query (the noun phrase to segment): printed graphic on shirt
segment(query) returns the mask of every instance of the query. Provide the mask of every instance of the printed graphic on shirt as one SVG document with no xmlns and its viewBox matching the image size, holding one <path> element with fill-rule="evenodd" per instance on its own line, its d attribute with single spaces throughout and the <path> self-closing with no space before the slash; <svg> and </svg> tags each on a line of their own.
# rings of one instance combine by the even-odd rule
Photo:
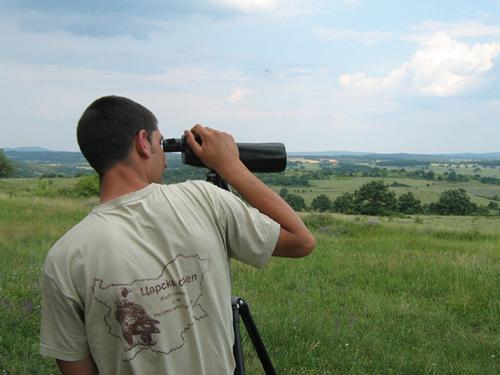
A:
<svg viewBox="0 0 500 375">
<path fill-rule="evenodd" d="M 141 352 L 147 350 L 167 355 L 176 350 L 182 349 L 186 341 L 186 333 L 202 319 L 208 316 L 201 303 L 205 273 L 209 271 L 209 260 L 195 255 L 191 256 L 178 255 L 164 266 L 160 275 L 156 277 L 125 282 L 111 282 L 101 279 L 95 279 L 91 287 L 95 300 L 106 308 L 103 318 L 110 335 L 122 342 L 123 350 L 122 360 L 127 361 L 133 360 Z"/>
</svg>

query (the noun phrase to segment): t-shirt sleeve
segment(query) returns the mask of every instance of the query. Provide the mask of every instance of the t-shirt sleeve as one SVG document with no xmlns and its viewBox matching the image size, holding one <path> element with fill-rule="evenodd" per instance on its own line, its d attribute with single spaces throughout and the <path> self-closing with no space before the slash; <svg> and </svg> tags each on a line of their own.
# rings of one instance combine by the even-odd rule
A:
<svg viewBox="0 0 500 375">
<path fill-rule="evenodd" d="M 53 279 L 44 271 L 44 278 L 42 286 L 42 295 L 40 345 L 40 354 L 46 356 L 67 361 L 75 361 L 83 359 L 89 356 L 89 352 L 86 337 L 84 323 L 84 314 L 82 305 L 75 299 L 65 294 Z"/>
<path fill-rule="evenodd" d="M 219 219 L 225 229 L 226 242 L 229 256 L 236 259 L 253 266 L 259 268 L 265 265 L 271 256 L 277 243 L 280 231 L 280 225 L 270 218 L 256 209 L 248 205 L 238 197 L 231 193 L 222 189 L 216 188 L 218 192 Z"/>
</svg>

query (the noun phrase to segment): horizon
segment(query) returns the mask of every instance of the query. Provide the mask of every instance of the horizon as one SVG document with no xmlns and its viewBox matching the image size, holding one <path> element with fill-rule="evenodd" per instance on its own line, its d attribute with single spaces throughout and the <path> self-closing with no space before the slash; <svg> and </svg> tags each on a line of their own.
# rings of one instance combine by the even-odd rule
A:
<svg viewBox="0 0 500 375">
<path fill-rule="evenodd" d="M 300 151 L 287 150 L 287 155 L 294 154 L 298 155 L 321 156 L 318 154 L 328 154 L 340 156 L 344 153 L 348 154 L 377 155 L 393 155 L 436 156 L 470 155 L 483 155 L 498 154 L 500 158 L 500 151 L 472 152 L 465 151 L 463 152 L 439 153 L 424 153 L 418 152 L 414 153 L 402 152 L 379 152 L 361 151 L 339 150 L 332 150 Z M 55 150 L 37 146 L 4 147 L 0 145 L 0 149 L 9 152 L 13 151 L 16 152 L 58 152 L 81 153 L 80 150 L 71 151 L 69 150 Z M 181 154 L 179 153 L 169 153 L 166 155 L 177 154 Z"/>
<path fill-rule="evenodd" d="M 233 134 L 237 142 L 283 142 L 290 152 L 329 152 L 333 150 L 348 150 L 352 152 L 425 154 L 496 153 L 500 145 L 500 0 L 456 1 L 425 1 L 408 4 L 390 0 L 373 3 L 366 0 L 212 0 L 159 2 L 150 0 L 137 2 L 61 1 L 42 2 L 5 0 L 0 4 L 0 80 L 0 126 L 2 147 L 28 147 L 34 140 L 42 147 L 57 151 L 77 152 L 76 125 L 81 113 L 96 98 L 111 94 L 129 97 L 150 109 L 158 119 L 160 129 L 169 137 L 176 137 L 198 122 Z"/>
</svg>

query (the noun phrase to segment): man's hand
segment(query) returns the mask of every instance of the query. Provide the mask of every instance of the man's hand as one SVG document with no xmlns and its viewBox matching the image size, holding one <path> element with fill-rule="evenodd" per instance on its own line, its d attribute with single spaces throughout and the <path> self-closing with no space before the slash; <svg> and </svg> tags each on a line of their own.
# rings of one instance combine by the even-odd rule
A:
<svg viewBox="0 0 500 375">
<path fill-rule="evenodd" d="M 193 130 L 185 132 L 186 142 L 198 158 L 208 167 L 213 169 L 228 183 L 239 192 L 248 203 L 281 225 L 278 241 L 272 255 L 287 257 L 300 257 L 308 255 L 313 249 L 315 245 L 315 239 L 294 211 L 279 195 L 274 192 L 250 172 L 240 160 L 238 149 L 231 135 L 198 125 L 194 125 Z M 198 144 L 195 139 L 194 134 L 200 136 L 203 145 Z"/>
<path fill-rule="evenodd" d="M 228 172 L 230 173 L 241 167 L 242 164 L 239 158 L 239 151 L 233 137 L 230 134 L 197 124 L 189 131 L 185 130 L 186 141 L 188 145 L 198 158 L 209 168 L 214 170 L 225 179 Z M 201 145 L 195 140 L 195 135 L 200 137 L 202 143 Z"/>
</svg>

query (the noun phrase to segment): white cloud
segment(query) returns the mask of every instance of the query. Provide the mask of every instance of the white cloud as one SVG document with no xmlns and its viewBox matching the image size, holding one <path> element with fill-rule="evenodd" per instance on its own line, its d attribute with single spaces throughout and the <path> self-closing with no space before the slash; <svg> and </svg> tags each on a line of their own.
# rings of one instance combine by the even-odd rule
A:
<svg viewBox="0 0 500 375">
<path fill-rule="evenodd" d="M 479 76 L 492 68 L 493 64 L 493 60 L 500 52 L 500 44 L 495 43 L 479 44 L 470 47 L 466 44 L 453 40 L 447 35 L 443 33 L 435 34 L 435 35 L 423 43 L 423 47 L 414 55 L 410 63 L 413 68 L 415 79 L 417 86 L 423 94 L 435 96 L 449 96 L 458 94 L 472 85 L 473 85 Z"/>
<path fill-rule="evenodd" d="M 372 94 L 389 91 L 401 86 L 403 82 L 410 82 L 410 88 L 424 95 L 433 96 L 450 96 L 459 94 L 478 84 L 483 75 L 493 67 L 493 59 L 500 54 L 500 44 L 494 43 L 477 44 L 470 47 L 466 44 L 453 40 L 445 33 L 436 33 L 426 40 L 422 42 L 420 47 L 408 62 L 403 63 L 400 68 L 394 70 L 382 77 L 369 77 L 362 73 L 342 74 L 338 81 L 343 87 L 355 89 L 366 94 Z"/>
<path fill-rule="evenodd" d="M 392 34 L 388 32 L 378 31 L 362 31 L 343 29 L 335 29 L 319 28 L 314 31 L 319 37 L 328 40 L 351 40 L 362 43 L 371 45 L 376 44 L 391 37 Z"/>
<path fill-rule="evenodd" d="M 339 83 L 344 87 L 348 87 L 357 89 L 367 94 L 374 94 L 391 90 L 398 86 L 400 82 L 404 79 L 407 74 L 409 65 L 406 63 L 399 68 L 390 72 L 390 73 L 383 77 L 378 78 L 376 77 L 368 77 L 362 73 L 344 74 L 340 76 Z"/>
<path fill-rule="evenodd" d="M 403 36 L 401 39 L 418 42 L 422 42 L 430 38 L 437 33 L 445 33 L 451 38 L 478 37 L 500 37 L 500 25 L 486 25 L 480 21 L 472 20 L 470 21 L 466 21 L 455 23 L 445 23 L 432 21 L 428 21 L 410 29 L 410 33 Z"/>
</svg>

